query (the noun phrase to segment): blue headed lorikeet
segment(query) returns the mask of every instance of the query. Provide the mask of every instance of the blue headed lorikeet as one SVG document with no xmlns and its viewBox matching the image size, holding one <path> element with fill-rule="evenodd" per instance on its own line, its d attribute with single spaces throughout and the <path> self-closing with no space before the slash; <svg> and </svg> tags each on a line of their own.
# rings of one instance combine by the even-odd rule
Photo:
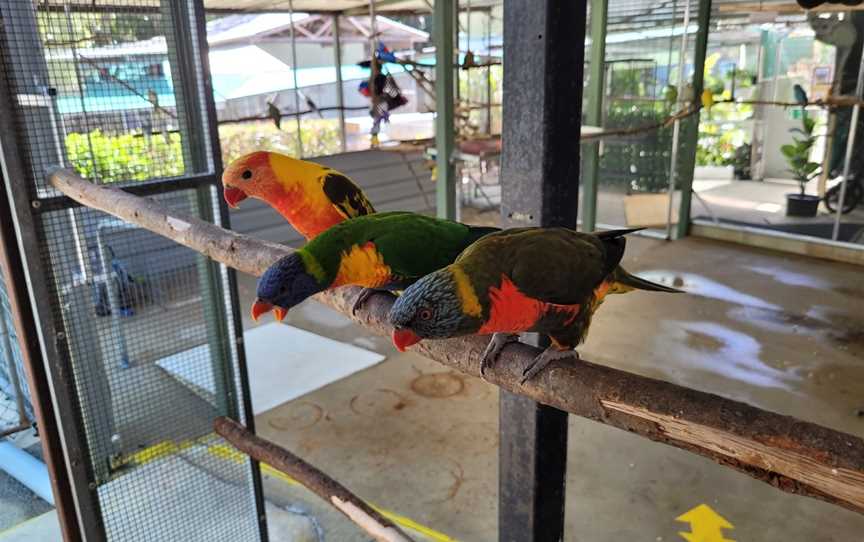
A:
<svg viewBox="0 0 864 542">
<path fill-rule="evenodd" d="M 335 170 L 315 163 L 296 159 L 275 152 L 259 151 L 243 156 L 233 161 L 225 170 L 222 177 L 224 197 L 229 206 L 236 208 L 238 203 L 248 197 L 254 197 L 265 201 L 281 214 L 305 239 L 311 239 L 332 226 L 349 218 L 375 213 L 374 208 L 360 188 L 346 176 Z"/>
<path fill-rule="evenodd" d="M 260 278 L 257 290 L 257 298 L 252 307 L 252 316 L 256 321 L 262 314 L 273 310 L 278 321 L 283 319 L 289 309 L 311 296 L 325 290 L 346 285 L 357 285 L 367 287 L 354 304 L 354 310 L 375 290 L 400 290 L 420 278 L 453 262 L 460 253 L 473 242 L 485 235 L 500 230 L 496 228 L 468 226 L 460 223 L 407 212 L 386 212 L 356 218 L 342 222 L 316 237 L 296 252 L 277 261 Z"/>
<path fill-rule="evenodd" d="M 453 263 L 421 279 L 406 289 L 393 305 L 388 318 L 394 327 L 393 342 L 400 351 L 424 339 L 440 339 L 473 334 L 495 334 L 485 352 L 481 366 L 481 373 L 494 362 L 502 348 L 521 332 L 538 332 L 549 336 L 552 345 L 534 359 L 523 371 L 523 382 L 536 374 L 552 360 L 572 356 L 571 350 L 584 341 L 594 313 L 608 293 L 623 293 L 637 289 L 664 292 L 680 291 L 632 276 L 619 266 L 625 247 L 624 235 L 637 230 L 620 230 L 587 234 L 564 228 L 520 228 L 505 230 L 485 236 L 466 249 Z"/>
</svg>

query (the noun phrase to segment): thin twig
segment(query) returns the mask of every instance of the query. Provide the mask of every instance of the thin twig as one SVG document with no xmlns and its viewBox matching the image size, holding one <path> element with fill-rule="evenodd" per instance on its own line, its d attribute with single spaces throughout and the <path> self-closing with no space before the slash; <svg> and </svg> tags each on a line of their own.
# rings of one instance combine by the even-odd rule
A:
<svg viewBox="0 0 864 542">
<path fill-rule="evenodd" d="M 337 106 L 333 106 L 329 107 L 320 107 L 313 111 L 312 109 L 296 112 L 284 112 L 281 114 L 281 118 L 290 117 L 297 115 L 301 116 L 312 113 L 343 110 L 345 111 L 364 110 L 368 110 L 368 106 L 345 106 L 341 107 Z M 218 122 L 219 125 L 241 123 L 256 121 L 273 121 L 273 117 L 268 115 L 261 115 L 257 116 L 251 116 L 220 120 Z"/>
<path fill-rule="evenodd" d="M 602 132 L 584 134 L 579 138 L 582 140 L 590 140 L 616 136 L 627 136 L 656 130 L 667 127 L 673 124 L 676 120 L 680 120 L 696 114 L 702 109 L 701 106 L 690 106 L 674 114 L 669 116 L 658 122 L 646 125 L 634 127 L 617 129 L 606 130 Z"/>
<path fill-rule="evenodd" d="M 410 538 L 392 522 L 351 492 L 340 483 L 294 454 L 277 445 L 250 432 L 236 421 L 223 417 L 218 417 L 214 422 L 214 431 L 235 447 L 255 460 L 267 464 L 288 475 L 337 509 L 377 541 L 384 542 L 411 542 Z"/>
</svg>

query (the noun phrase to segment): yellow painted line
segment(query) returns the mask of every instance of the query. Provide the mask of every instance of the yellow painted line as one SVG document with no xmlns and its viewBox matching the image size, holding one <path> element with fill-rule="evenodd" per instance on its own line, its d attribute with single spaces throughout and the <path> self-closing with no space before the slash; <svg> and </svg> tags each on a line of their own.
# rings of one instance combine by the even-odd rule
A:
<svg viewBox="0 0 864 542">
<path fill-rule="evenodd" d="M 224 460 L 241 463 L 247 460 L 248 456 L 225 444 L 210 444 L 206 442 L 216 439 L 216 435 L 212 434 L 195 440 L 183 441 L 179 443 L 168 441 L 162 442 L 131 455 L 124 463 L 133 463 L 141 465 L 176 454 L 197 445 L 203 445 L 211 455 Z M 414 531 L 436 542 L 458 542 L 456 539 L 415 521 L 410 518 L 380 507 L 370 502 L 371 507 L 397 525 Z M 290 476 L 265 463 L 259 463 L 262 473 L 277 479 L 289 485 L 296 486 L 301 484 Z"/>
</svg>

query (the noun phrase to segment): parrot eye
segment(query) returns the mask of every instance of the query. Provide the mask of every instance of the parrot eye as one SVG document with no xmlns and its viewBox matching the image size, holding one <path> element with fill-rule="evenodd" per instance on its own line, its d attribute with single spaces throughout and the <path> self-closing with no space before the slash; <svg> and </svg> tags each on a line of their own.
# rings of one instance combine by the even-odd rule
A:
<svg viewBox="0 0 864 542">
<path fill-rule="evenodd" d="M 425 320 L 427 321 L 431 319 L 432 317 L 432 312 L 429 308 L 425 308 L 421 310 L 420 310 L 418 314 L 418 316 L 421 320 Z"/>
<path fill-rule="evenodd" d="M 252 171 L 247 169 L 242 172 L 241 176 L 244 180 L 248 180 L 252 178 L 253 175 Z"/>
</svg>

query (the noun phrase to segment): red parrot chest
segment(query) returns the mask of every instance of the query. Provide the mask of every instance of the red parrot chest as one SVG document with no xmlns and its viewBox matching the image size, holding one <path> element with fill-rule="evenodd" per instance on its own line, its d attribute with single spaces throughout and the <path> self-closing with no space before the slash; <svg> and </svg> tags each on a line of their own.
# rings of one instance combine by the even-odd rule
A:
<svg viewBox="0 0 864 542">
<path fill-rule="evenodd" d="M 502 275 L 500 286 L 493 286 L 488 289 L 488 295 L 490 304 L 488 317 L 477 333 L 484 334 L 499 332 L 512 333 L 531 331 L 547 331 L 537 329 L 537 324 L 551 316 L 564 327 L 575 321 L 579 315 L 581 308 L 580 304 L 566 305 L 544 302 L 525 295 L 506 275 Z"/>
</svg>

